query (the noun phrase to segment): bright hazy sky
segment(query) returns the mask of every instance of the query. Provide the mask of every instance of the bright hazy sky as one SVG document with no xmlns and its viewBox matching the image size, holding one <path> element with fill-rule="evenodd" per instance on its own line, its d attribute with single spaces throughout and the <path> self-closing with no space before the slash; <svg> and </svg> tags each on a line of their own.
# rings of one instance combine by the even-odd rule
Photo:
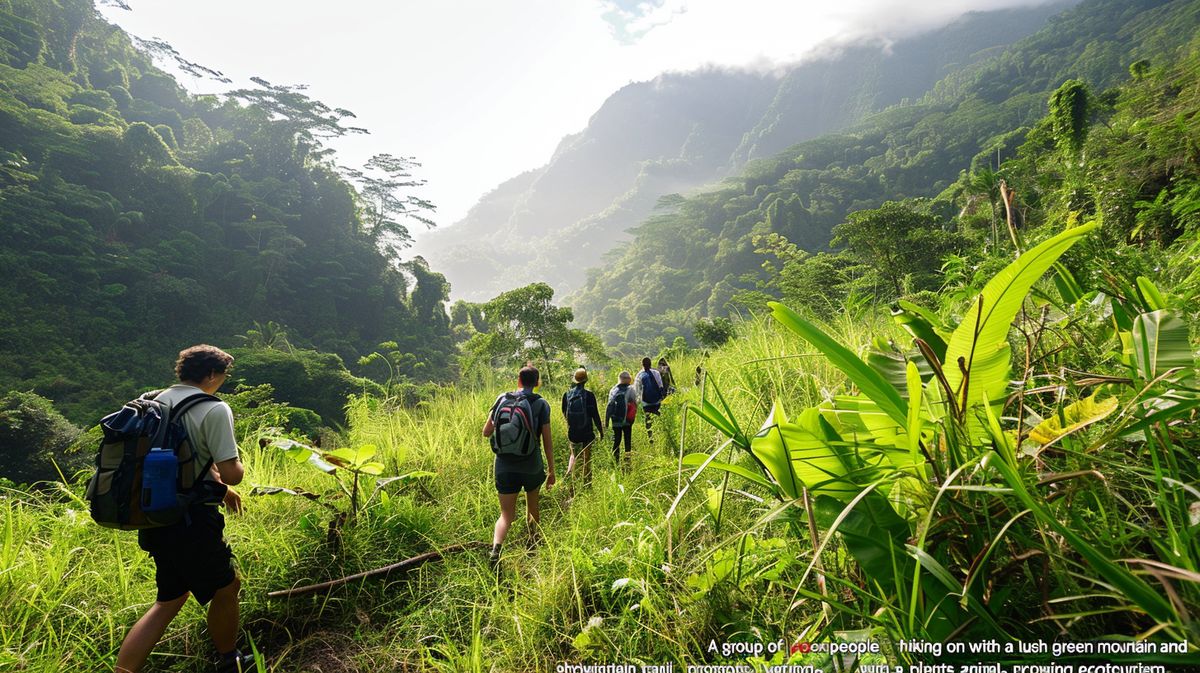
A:
<svg viewBox="0 0 1200 673">
<path fill-rule="evenodd" d="M 372 134 L 338 141 L 339 163 L 358 166 L 378 152 L 417 157 L 428 184 L 415 192 L 439 205 L 435 221 L 442 227 L 459 220 L 479 197 L 508 178 L 546 163 L 562 136 L 580 131 L 606 98 L 622 86 L 671 70 L 689 70 L 708 65 L 767 68 L 802 58 L 818 43 L 878 36 L 890 40 L 943 24 L 967 10 L 1037 4 L 1035 0 L 515 0 L 124 0 L 133 11 L 101 6 L 104 15 L 138 37 L 166 39 L 186 58 L 225 73 L 240 87 L 255 75 L 277 84 L 307 84 L 312 97 L 358 114 L 350 123 L 368 128 Z M 216 93 L 231 87 L 182 75 L 179 81 L 194 92 Z"/>
</svg>

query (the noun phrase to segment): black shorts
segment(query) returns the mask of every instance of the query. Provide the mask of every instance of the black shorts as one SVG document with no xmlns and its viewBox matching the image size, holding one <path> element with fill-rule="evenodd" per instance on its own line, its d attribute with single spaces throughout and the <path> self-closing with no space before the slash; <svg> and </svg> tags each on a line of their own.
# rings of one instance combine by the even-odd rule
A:
<svg viewBox="0 0 1200 673">
<path fill-rule="evenodd" d="M 183 522 L 170 526 L 139 531 L 139 546 L 154 559 L 156 568 L 157 602 L 168 602 L 179 598 L 190 592 L 202 606 L 207 604 L 219 590 L 227 586 L 235 580 L 232 550 L 223 538 L 224 518 L 217 506 L 205 505 L 192 508 L 190 524 Z"/>
<path fill-rule="evenodd" d="M 517 494 L 524 488 L 525 492 L 535 491 L 544 483 L 546 476 L 544 472 L 527 474 L 512 472 L 497 471 L 495 475 L 495 484 L 498 494 Z"/>
</svg>

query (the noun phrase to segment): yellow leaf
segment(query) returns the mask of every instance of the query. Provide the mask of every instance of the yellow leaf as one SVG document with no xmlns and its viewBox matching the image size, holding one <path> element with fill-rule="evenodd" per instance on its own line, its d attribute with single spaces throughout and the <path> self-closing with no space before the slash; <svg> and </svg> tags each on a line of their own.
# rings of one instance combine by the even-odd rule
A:
<svg viewBox="0 0 1200 673">
<path fill-rule="evenodd" d="M 1098 400 L 1098 393 L 1090 397 L 1080 400 L 1065 407 L 1061 412 L 1042 421 L 1030 432 L 1029 439 L 1043 446 L 1079 429 L 1103 419 L 1115 411 L 1118 406 L 1118 399 L 1114 397 Z"/>
</svg>

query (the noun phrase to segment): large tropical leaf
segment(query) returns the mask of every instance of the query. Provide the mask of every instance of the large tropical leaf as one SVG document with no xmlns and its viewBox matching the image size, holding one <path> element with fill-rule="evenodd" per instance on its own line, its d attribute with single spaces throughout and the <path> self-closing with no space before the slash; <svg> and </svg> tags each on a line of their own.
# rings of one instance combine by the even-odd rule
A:
<svg viewBox="0 0 1200 673">
<path fill-rule="evenodd" d="M 715 460 L 709 460 L 710 456 L 704 453 L 693 453 L 685 455 L 682 459 L 682 465 L 686 467 L 698 467 L 703 466 L 739 476 L 767 489 L 773 493 L 777 490 L 777 486 L 767 479 L 761 473 L 737 464 L 733 464 Z"/>
<path fill-rule="evenodd" d="M 947 382 L 964 410 L 983 400 L 999 400 L 1004 396 L 1008 383 L 1011 358 L 1008 337 L 1010 327 L 1034 283 L 1075 243 L 1099 225 L 1093 222 L 1060 233 L 1026 252 L 994 277 L 972 304 L 947 345 L 944 370 Z"/>
<path fill-rule="evenodd" d="M 915 338 L 919 338 L 925 341 L 939 358 L 944 359 L 947 345 L 940 332 L 944 327 L 935 314 L 919 306 L 904 300 L 898 300 L 896 306 L 892 310 L 893 320 Z"/>
<path fill-rule="evenodd" d="M 862 570 L 863 575 L 893 595 L 911 573 L 912 560 L 906 555 L 905 544 L 911 533 L 908 523 L 895 512 L 888 500 L 877 492 L 873 492 L 858 501 L 852 510 L 843 517 L 837 528 L 848 550 Z M 816 497 L 815 508 L 818 521 L 823 528 L 829 529 L 845 509 L 846 501 L 828 496 Z"/>
<path fill-rule="evenodd" d="M 1178 313 L 1170 310 L 1157 310 L 1152 312 L 1140 314 L 1134 321 L 1132 331 L 1133 360 L 1138 376 L 1144 380 L 1151 380 L 1176 367 L 1185 367 L 1184 378 L 1193 375 L 1194 360 L 1190 343 L 1188 325 Z"/>
<path fill-rule="evenodd" d="M 769 302 L 773 317 L 782 324 L 815 347 L 840 370 L 871 400 L 900 427 L 905 427 L 907 420 L 907 406 L 896 387 L 887 381 L 881 374 L 865 363 L 851 351 L 835 341 L 816 327 L 785 306 L 776 302 Z"/>
<path fill-rule="evenodd" d="M 854 446 L 845 442 L 815 408 L 805 409 L 794 422 L 788 421 L 777 401 L 775 409 L 759 434 L 751 440 L 751 453 L 759 461 L 785 494 L 794 499 L 800 497 L 804 486 L 815 496 L 824 494 L 844 502 L 853 498 L 872 477 L 873 472 L 857 453 Z"/>
</svg>

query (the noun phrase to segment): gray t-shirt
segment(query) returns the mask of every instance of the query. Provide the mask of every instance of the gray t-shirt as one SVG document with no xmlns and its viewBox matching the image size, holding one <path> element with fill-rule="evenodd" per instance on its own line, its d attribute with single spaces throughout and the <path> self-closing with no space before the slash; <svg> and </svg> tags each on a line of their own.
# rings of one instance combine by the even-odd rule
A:
<svg viewBox="0 0 1200 673">
<path fill-rule="evenodd" d="M 551 409 L 549 404 L 544 398 L 538 397 L 530 401 L 530 405 L 534 418 L 534 426 L 535 447 L 532 455 L 525 457 L 520 457 L 508 455 L 496 455 L 494 467 L 498 473 L 537 474 L 544 471 L 544 464 L 541 437 L 542 427 L 550 423 L 551 415 Z M 503 397 L 501 394 L 497 399 L 492 408 L 492 413 Z"/>
<path fill-rule="evenodd" d="M 197 480 L 206 477 L 200 473 L 211 457 L 214 464 L 239 457 L 235 436 L 232 411 L 228 404 L 222 401 L 204 401 L 195 404 L 184 413 L 184 422 L 195 457 L 194 465 Z M 176 384 L 160 393 L 156 400 L 167 405 L 172 406 L 190 396 L 205 392 L 193 386 L 182 384 Z"/>
</svg>

